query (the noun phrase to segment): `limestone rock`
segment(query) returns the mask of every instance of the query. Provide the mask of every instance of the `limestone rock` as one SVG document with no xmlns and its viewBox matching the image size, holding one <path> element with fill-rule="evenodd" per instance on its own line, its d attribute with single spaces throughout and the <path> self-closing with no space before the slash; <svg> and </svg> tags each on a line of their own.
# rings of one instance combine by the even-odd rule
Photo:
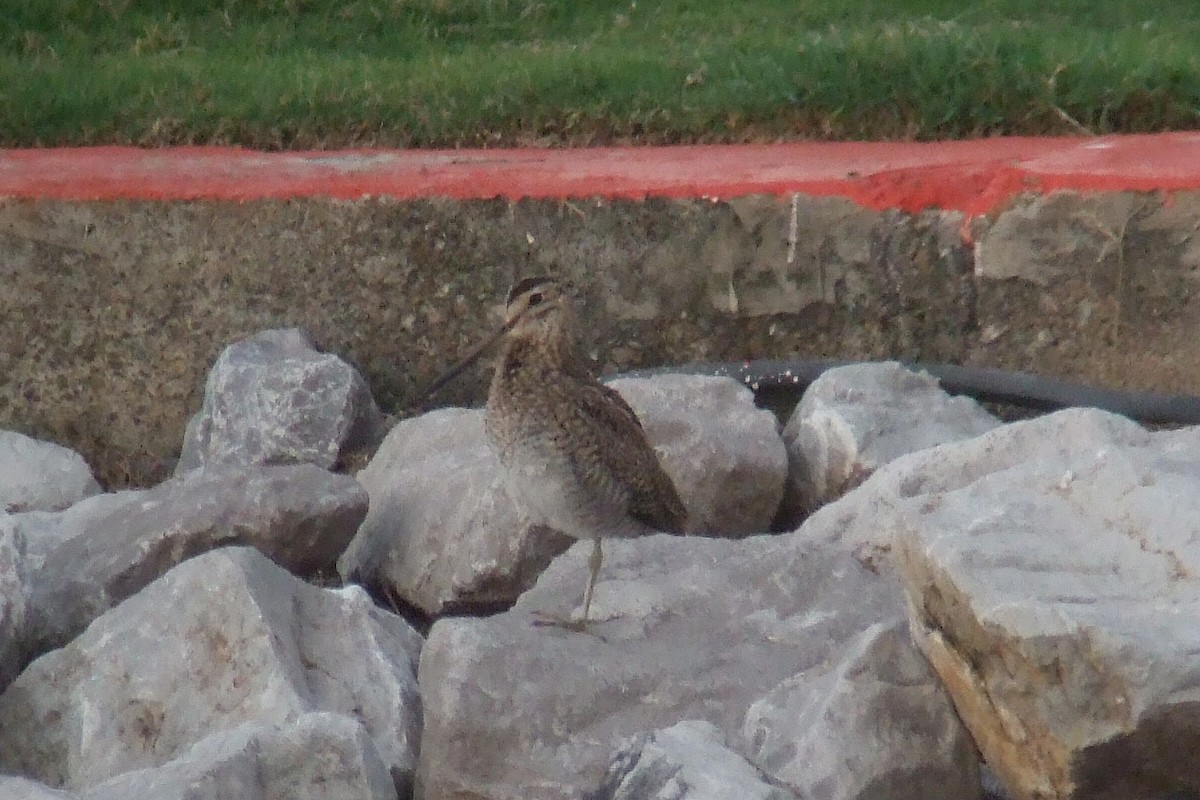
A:
<svg viewBox="0 0 1200 800">
<path fill-rule="evenodd" d="M 554 556 L 566 549 L 575 540 L 548 528 L 523 524 L 503 485 L 498 464 L 485 438 L 482 410 L 444 409 L 400 422 L 387 436 L 370 463 L 356 477 L 370 494 L 370 508 L 360 530 L 337 564 L 343 578 L 360 581 L 401 597 L 432 615 L 459 608 L 509 603 L 532 584 Z"/>
<path fill-rule="evenodd" d="M 568 798 L 599 787 L 614 751 L 629 737 L 691 719 L 711 722 L 733 743 L 740 739 L 743 718 L 750 705 L 785 679 L 822 663 L 871 624 L 901 617 L 899 590 L 892 580 L 871 573 L 839 548 L 814 545 L 794 535 L 751 537 L 739 540 L 659 535 L 604 543 L 605 560 L 591 611 L 596 623 L 584 634 L 532 624 L 538 613 L 565 616 L 580 599 L 592 544 L 583 541 L 555 560 L 511 611 L 485 619 L 443 619 L 434 624 L 421 659 L 420 676 L 425 713 L 420 772 L 425 800 L 478 796 L 494 798 Z"/>
<path fill-rule="evenodd" d="M 12 431 L 0 430 L 0 511 L 17 512 L 36 510 L 58 511 L 101 490 L 82 456 L 72 450 L 53 443 L 34 439 Z"/>
<path fill-rule="evenodd" d="M 949 697 L 911 640 L 905 625 L 899 622 L 875 625 L 860 634 L 836 663 L 788 678 L 749 708 L 742 733 L 752 762 L 807 800 L 966 800 L 980 796 L 981 785 L 974 745 L 955 712 Z"/>
<path fill-rule="evenodd" d="M 881 518 L 894 540 L 895 556 L 905 580 L 915 638 L 953 696 L 982 753 L 1008 791 L 1016 798 L 1155 798 L 1200 787 L 1200 658 L 1200 519 L 1194 499 L 1200 495 L 1200 428 L 1152 433 L 1123 418 L 1092 410 L 1072 410 L 1002 427 L 984 436 L 911 456 L 896 468 L 896 505 Z"/>
<path fill-rule="evenodd" d="M 4 689 L 26 663 L 29 657 L 26 633 L 28 622 L 28 577 L 29 569 L 24 536 L 16 525 L 12 516 L 0 513 L 0 692 Z"/>
<path fill-rule="evenodd" d="M 396 800 L 396 790 L 370 738 L 360 724 L 346 716 L 324 712 L 302 714 L 292 722 L 271 724 L 249 723 L 211 734 L 163 766 L 125 772 L 79 794 L 57 790 L 24 778 L 0 778 L 0 796 L 13 800 L 52 800 L 59 797 L 71 800 L 250 800 L 271 800 L 275 798 L 308 798 L 312 800 Z"/>
<path fill-rule="evenodd" d="M 0 775 L 0 796 L 8 800 L 79 800 L 79 795 L 71 792 L 54 789 L 36 781 L 21 777 Z M 153 797 L 146 800 L 155 800 Z"/>
<path fill-rule="evenodd" d="M 365 727 L 399 791 L 407 791 L 416 761 L 421 711 L 414 670 L 423 640 L 405 621 L 375 607 L 361 589 L 327 590 L 302 582 L 250 548 L 224 548 L 188 560 L 98 619 L 69 645 L 38 658 L 0 696 L 0 770 L 37 778 L 51 786 L 80 790 L 132 770 L 161 766 L 177 758 L 209 734 L 249 722 L 282 725 L 316 710 L 353 716 Z M 303 758 L 297 750 L 280 761 Z"/>
<path fill-rule="evenodd" d="M 230 730 L 216 732 L 197 743 L 177 758 L 161 766 L 124 773 L 83 793 L 80 800 L 127 800 L 132 797 L 154 800 L 271 800 L 275 798 L 308 798 L 315 800 L 395 800 L 397 794 L 386 767 L 362 725 L 347 716 L 325 712 L 304 713 L 289 723 L 247 723 Z"/>
<path fill-rule="evenodd" d="M 201 411 L 189 422 L 176 475 L 204 465 L 238 465 L 309 463 L 328 469 L 336 467 L 347 452 L 375 444 L 382 432 L 382 417 L 362 376 L 353 367 L 335 355 L 318 352 L 302 330 L 293 328 L 264 331 L 224 349 L 209 374 Z"/>
<path fill-rule="evenodd" d="M 31 542 L 45 537 L 58 543 L 49 547 L 31 581 L 31 633 L 37 653 L 66 643 L 102 612 L 130 596 L 186 558 L 228 544 L 250 544 L 287 569 L 305 576 L 331 570 L 367 512 L 368 495 L 355 480 L 308 464 L 197 470 L 147 491 L 122 493 L 115 498 L 89 500 L 94 516 L 69 508 L 56 519 L 46 514 L 21 521 Z"/>
<path fill-rule="evenodd" d="M 850 365 L 829 370 L 811 384 L 786 425 L 783 435 L 790 463 L 787 505 L 792 516 L 812 511 L 855 488 L 881 466 L 905 454 L 948 442 L 980 435 L 1002 424 L 971 398 L 949 396 L 930 375 L 907 370 L 895 362 Z"/>
<path fill-rule="evenodd" d="M 764 800 L 795 800 L 795 796 L 783 789 L 769 784 L 751 764 L 728 748 L 720 731 L 711 723 L 686 719 L 666 729 L 632 737 L 619 751 L 599 790 L 588 795 L 588 800 Z"/>
<path fill-rule="evenodd" d="M 81 500 L 60 511 L 31 511 L 13 515 L 14 524 L 25 535 L 29 568 L 33 571 L 40 569 L 49 553 L 69 540 L 82 535 L 97 535 L 93 526 L 95 521 L 116 513 L 138 507 L 149 490 L 127 490 L 117 492 L 96 494 Z"/>
<path fill-rule="evenodd" d="M 1085 193 L 1057 191 L 1030 197 L 1005 209 L 982 231 L 976 246 L 976 274 L 982 279 L 995 281 L 1017 278 L 1045 287 L 1066 276 L 1090 273 L 1107 260 L 1118 260 L 1122 244 L 1121 240 L 1138 217 L 1159 216 L 1143 196 L 1132 192 Z M 1174 257 L 1190 255 L 1194 265 L 1195 249 L 1175 243 Z M 1180 257 L 1184 264 L 1163 265 L 1164 269 L 1184 269 L 1188 261 Z M 1137 227 L 1150 228 L 1153 221 L 1147 220 Z"/>
<path fill-rule="evenodd" d="M 671 374 L 645 378 L 615 379 L 608 384 L 625 398 L 641 421 L 651 444 L 656 448 L 665 470 L 672 478 L 688 510 L 693 531 L 710 535 L 736 536 L 768 531 L 778 510 L 787 474 L 787 455 L 774 414 L 754 406 L 753 392 L 731 378 L 696 375 Z"/>
</svg>

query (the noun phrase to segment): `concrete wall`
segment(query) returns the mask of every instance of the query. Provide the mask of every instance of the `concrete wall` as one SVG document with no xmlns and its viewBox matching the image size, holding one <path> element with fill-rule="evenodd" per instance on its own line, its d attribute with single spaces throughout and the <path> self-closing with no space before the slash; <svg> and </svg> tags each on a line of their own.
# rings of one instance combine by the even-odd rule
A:
<svg viewBox="0 0 1200 800">
<path fill-rule="evenodd" d="M 1058 193 L 1020 197 L 1007 208 L 966 223 L 958 212 L 876 212 L 838 198 L 750 196 L 729 200 L 263 200 L 250 203 L 0 200 L 0 425 L 79 448 L 108 486 L 152 483 L 169 473 L 188 416 L 198 408 L 207 368 L 225 344 L 264 328 L 296 324 L 362 369 L 384 409 L 402 414 L 423 387 L 495 323 L 506 287 L 516 276 L 547 272 L 568 278 L 576 287 L 600 372 L 682 362 L 794 356 L 915 359 L 1012 368 L 1119 387 L 1200 392 L 1200 356 L 1197 351 L 1200 194 Z M 441 401 L 467 403 L 482 399 L 487 365 L 448 388 Z"/>
</svg>

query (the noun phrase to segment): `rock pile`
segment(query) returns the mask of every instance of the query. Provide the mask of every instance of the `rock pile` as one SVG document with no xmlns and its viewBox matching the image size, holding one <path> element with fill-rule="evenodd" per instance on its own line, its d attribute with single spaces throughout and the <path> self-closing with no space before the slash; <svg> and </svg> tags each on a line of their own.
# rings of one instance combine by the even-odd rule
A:
<svg viewBox="0 0 1200 800">
<path fill-rule="evenodd" d="M 75 453 L 1 432 L 0 439 L 0 740 L 0 798 L 529 798 L 724 800 L 928 800 L 1200 797 L 1200 513 L 1200 430 L 1150 432 L 1110 413 L 1076 409 L 1005 426 L 969 401 L 949 398 L 930 380 L 887 363 L 833 370 L 813 385 L 785 427 L 733 381 L 684 375 L 613 381 L 642 419 L 702 535 L 609 540 L 587 633 L 533 624 L 577 605 L 590 546 L 525 522 L 500 483 L 477 410 L 445 409 L 397 423 L 356 477 L 330 472 L 379 435 L 380 416 L 357 372 L 292 331 L 271 331 L 229 348 L 214 368 L 201 412 L 189 427 L 178 477 L 152 489 L 103 494 Z M 796 531 L 768 533 L 789 502 L 812 513 Z"/>
</svg>

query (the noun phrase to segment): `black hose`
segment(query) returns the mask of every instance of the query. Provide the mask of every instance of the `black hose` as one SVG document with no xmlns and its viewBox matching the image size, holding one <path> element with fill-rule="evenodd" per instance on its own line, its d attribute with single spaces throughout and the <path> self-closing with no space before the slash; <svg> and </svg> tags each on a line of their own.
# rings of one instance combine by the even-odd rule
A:
<svg viewBox="0 0 1200 800">
<path fill-rule="evenodd" d="M 1094 387 L 1022 372 L 1010 372 L 997 369 L 938 364 L 903 364 L 908 369 L 926 372 L 938 379 L 943 389 L 952 395 L 968 395 L 979 401 L 1002 404 L 1038 411 L 1051 411 L 1069 407 L 1091 407 L 1116 413 L 1144 423 L 1159 424 L 1200 424 L 1200 397 L 1189 395 L 1168 395 L 1137 391 L 1123 391 Z M 798 401 L 807 386 L 828 369 L 863 362 L 828 359 L 801 359 L 785 360 L 764 359 L 755 361 L 686 365 L 626 372 L 622 377 L 643 377 L 660 374 L 699 374 L 732 377 L 749 387 L 756 393 L 787 391 Z"/>
</svg>

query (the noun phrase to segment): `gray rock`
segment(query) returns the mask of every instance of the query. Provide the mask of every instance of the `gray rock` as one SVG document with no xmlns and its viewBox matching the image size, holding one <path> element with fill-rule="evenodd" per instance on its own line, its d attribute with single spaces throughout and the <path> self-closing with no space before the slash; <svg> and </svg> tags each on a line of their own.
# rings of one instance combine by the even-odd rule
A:
<svg viewBox="0 0 1200 800">
<path fill-rule="evenodd" d="M 905 580 L 914 637 L 945 684 L 989 765 L 1012 796 L 1058 798 L 1145 798 L 1200 787 L 1200 658 L 1200 520 L 1194 499 L 1200 494 L 1200 428 L 1151 434 L 1124 418 L 1092 410 L 1073 410 L 1006 426 L 981 437 L 910 456 L 893 466 L 896 501 L 879 519 L 893 539 L 894 555 Z"/>
<path fill-rule="evenodd" d="M 210 735 L 162 766 L 126 772 L 82 793 L 80 800 L 128 800 L 133 797 L 148 800 L 319 800 L 395 800 L 397 793 L 386 767 L 362 724 L 346 716 L 325 712 L 304 713 L 288 723 L 249 723 Z"/>
<path fill-rule="evenodd" d="M 32 649 L 38 653 L 66 643 L 101 613 L 130 596 L 186 558 L 225 545 L 248 543 L 287 569 L 303 576 L 332 571 L 337 557 L 351 539 L 366 513 L 369 496 L 355 480 L 308 464 L 231 469 L 201 469 L 142 492 L 129 492 L 101 501 L 99 497 L 88 503 L 96 514 L 84 516 L 84 510 L 69 509 L 56 519 L 43 514 L 20 522 L 31 542 L 46 538 L 59 543 L 49 548 L 32 580 L 30 599 Z"/>
<path fill-rule="evenodd" d="M 370 494 L 370 508 L 360 530 L 337 564 L 343 578 L 359 581 L 405 599 L 431 615 L 465 607 L 510 603 L 531 585 L 554 556 L 565 550 L 575 540 L 548 528 L 523 524 L 503 485 L 498 465 L 484 435 L 482 410 L 444 409 L 400 422 L 387 436 L 370 463 L 356 477 Z"/>
<path fill-rule="evenodd" d="M 949 396 L 932 376 L 907 370 L 896 362 L 851 365 L 829 370 L 811 384 L 786 425 L 783 435 L 790 462 L 787 505 L 792 516 L 812 511 L 855 488 L 881 466 L 905 454 L 949 442 L 980 435 L 1002 424 L 971 398 Z"/>
<path fill-rule="evenodd" d="M 742 757 L 728 749 L 720 731 L 711 723 L 695 720 L 684 720 L 666 729 L 633 737 L 619 751 L 599 790 L 588 795 L 588 800 L 769 800 L 796 800 L 794 795 L 765 781 L 762 775 Z"/>
<path fill-rule="evenodd" d="M 96 494 L 81 500 L 60 511 L 31 511 L 13 515 L 14 523 L 26 538 L 27 548 L 26 558 L 31 572 L 40 569 L 49 553 L 62 544 L 80 535 L 97 535 L 94 526 L 95 520 L 105 518 L 114 513 L 124 513 L 139 506 L 148 490 L 126 490 L 117 492 Z"/>
<path fill-rule="evenodd" d="M 382 433 L 382 417 L 361 374 L 337 356 L 318 352 L 302 330 L 291 328 L 264 331 L 227 347 L 217 359 L 208 377 L 202 409 L 188 424 L 176 475 L 204 465 L 238 465 L 309 463 L 328 469 L 335 468 L 348 452 L 373 445 Z"/>
<path fill-rule="evenodd" d="M 28 624 L 28 581 L 29 567 L 24 536 L 16 525 L 13 516 L 0 513 L 0 692 L 6 687 L 28 661 L 29 656 L 26 633 Z"/>
<path fill-rule="evenodd" d="M 1153 211 L 1144 196 L 1134 193 L 1085 193 L 1059 191 L 1031 197 L 1006 209 L 984 228 L 976 246 L 976 275 L 982 279 L 1001 280 L 1017 278 L 1045 287 L 1066 275 L 1090 274 L 1107 259 L 1117 260 L 1130 222 Z M 1177 256 L 1189 255 L 1194 266 L 1196 253 L 1192 247 L 1176 246 Z M 1182 269 L 1184 264 L 1173 264 L 1165 269 Z"/>
<path fill-rule="evenodd" d="M 209 734 L 248 722 L 283 724 L 311 711 L 329 711 L 352 716 L 364 725 L 399 791 L 407 791 L 412 778 L 419 738 L 421 707 L 414 673 L 422 639 L 405 621 L 375 607 L 361 589 L 327 590 L 303 583 L 251 548 L 225 548 L 188 560 L 98 619 L 70 644 L 36 659 L 0 696 L 0 770 L 32 776 L 52 786 L 80 790 L 132 770 L 160 766 L 178 757 Z"/>
<path fill-rule="evenodd" d="M 101 490 L 82 456 L 72 450 L 53 443 L 34 439 L 12 431 L 0 430 L 0 511 L 18 512 L 36 510 L 58 511 Z"/>
<path fill-rule="evenodd" d="M 980 797 L 981 785 L 974 745 L 957 716 L 949 696 L 912 642 L 903 622 L 875 625 L 858 636 L 837 662 L 788 678 L 749 708 L 743 730 L 749 760 L 807 800 L 967 800 Z"/>
<path fill-rule="evenodd" d="M 8 800 L 78 800 L 79 796 L 75 793 L 54 789 L 36 781 L 21 777 L 0 775 L 0 796 Z"/>
<path fill-rule="evenodd" d="M 80 793 L 57 790 L 26 778 L 0 777 L 0 796 L 10 800 L 264 800 L 395 800 L 397 793 L 386 768 L 362 725 L 346 716 L 324 712 L 304 713 L 289 723 L 248 723 L 209 735 L 163 766 L 128 771 Z"/>
<path fill-rule="evenodd" d="M 671 476 L 688 510 L 693 531 L 710 535 L 734 536 L 766 532 L 779 509 L 788 469 L 787 454 L 773 413 L 755 406 L 753 392 L 731 378 L 680 374 L 612 380 L 609 385 L 623 396 L 637 414 L 667 473 Z"/>
<path fill-rule="evenodd" d="M 599 786 L 615 750 L 630 736 L 690 719 L 712 722 L 732 741 L 739 739 L 744 715 L 753 702 L 787 678 L 824 662 L 869 625 L 901 616 L 899 589 L 890 579 L 872 574 L 839 548 L 813 545 L 794 535 L 751 537 L 739 540 L 660 535 L 605 542 L 605 558 L 592 609 L 595 622 L 585 634 L 534 625 L 537 613 L 564 616 L 580 598 L 592 545 L 583 541 L 558 558 L 509 612 L 485 619 L 441 619 L 432 629 L 419 666 L 425 714 L 420 771 L 425 800 L 473 796 L 567 798 Z"/>
</svg>

